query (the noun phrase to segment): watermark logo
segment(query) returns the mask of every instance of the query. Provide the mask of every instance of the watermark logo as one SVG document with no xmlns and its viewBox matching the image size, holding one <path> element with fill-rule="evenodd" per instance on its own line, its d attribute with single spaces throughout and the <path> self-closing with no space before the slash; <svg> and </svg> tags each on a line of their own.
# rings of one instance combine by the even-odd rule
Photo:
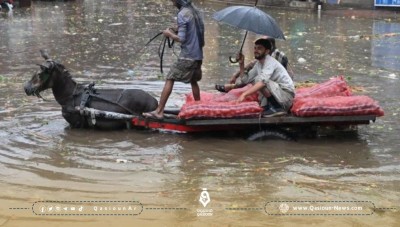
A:
<svg viewBox="0 0 400 227">
<path fill-rule="evenodd" d="M 325 216 L 332 215 L 338 216 L 339 215 L 344 215 L 348 216 L 353 215 L 372 215 L 375 209 L 375 205 L 370 201 L 271 201 L 266 203 L 265 207 L 265 212 L 269 215 L 321 215 Z"/>
<path fill-rule="evenodd" d="M 130 216 L 139 215 L 143 210 L 143 205 L 137 201 L 36 201 L 32 206 L 32 212 L 36 215 L 49 216 L 54 215 L 61 216 L 65 215 L 66 216 L 86 216 L 84 215 L 91 216 L 96 215 L 101 216 Z"/>
<path fill-rule="evenodd" d="M 200 195 L 199 201 L 201 202 L 204 207 L 206 207 L 209 202 L 210 204 L 211 200 L 209 194 L 207 190 L 207 188 L 203 188 L 202 190 L 203 190 Z"/>
<path fill-rule="evenodd" d="M 203 205 L 204 208 L 211 202 L 211 199 L 209 194 L 207 190 L 207 188 L 203 188 L 201 193 L 200 194 L 199 202 Z M 199 217 L 202 216 L 202 217 L 211 216 L 213 215 L 213 209 L 196 209 L 198 218 Z"/>
<path fill-rule="evenodd" d="M 288 205 L 289 204 L 283 203 L 282 202 L 279 206 L 279 211 L 284 214 L 286 214 L 289 210 L 290 209 Z"/>
</svg>

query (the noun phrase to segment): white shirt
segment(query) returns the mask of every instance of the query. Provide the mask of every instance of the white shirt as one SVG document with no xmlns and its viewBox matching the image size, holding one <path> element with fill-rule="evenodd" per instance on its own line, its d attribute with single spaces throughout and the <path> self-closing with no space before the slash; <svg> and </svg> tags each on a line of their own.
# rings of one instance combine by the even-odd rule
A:
<svg viewBox="0 0 400 227">
<path fill-rule="evenodd" d="M 289 75 L 286 69 L 274 58 L 268 55 L 267 55 L 265 59 L 264 64 L 261 64 L 258 60 L 254 67 L 250 70 L 248 74 L 249 78 L 254 78 L 254 83 L 261 82 L 267 85 L 268 80 L 274 81 L 274 82 L 278 83 L 281 88 L 285 90 L 294 94 L 295 90 L 293 81 Z"/>
</svg>

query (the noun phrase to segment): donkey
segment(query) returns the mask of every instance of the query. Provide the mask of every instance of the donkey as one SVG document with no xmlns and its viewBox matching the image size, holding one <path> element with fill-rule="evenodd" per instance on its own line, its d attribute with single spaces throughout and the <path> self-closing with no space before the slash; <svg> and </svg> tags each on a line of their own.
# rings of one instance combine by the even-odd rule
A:
<svg viewBox="0 0 400 227">
<path fill-rule="evenodd" d="M 143 112 L 147 112 L 155 110 L 158 104 L 157 100 L 145 91 L 138 89 L 94 89 L 92 85 L 86 86 L 78 83 L 73 80 L 70 73 L 63 65 L 52 60 L 45 51 L 41 50 L 41 54 L 45 61 L 44 63 L 39 65 L 40 69 L 32 77 L 30 81 L 26 82 L 24 89 L 28 96 L 35 95 L 41 98 L 40 93 L 45 90 L 51 88 L 56 101 L 62 106 L 62 115 L 72 128 L 84 128 L 113 129 L 121 129 L 126 127 L 126 122 L 120 120 L 106 119 L 97 119 L 94 125 L 89 117 L 85 117 L 77 107 L 88 107 L 103 111 L 113 112 L 140 116 Z"/>
</svg>

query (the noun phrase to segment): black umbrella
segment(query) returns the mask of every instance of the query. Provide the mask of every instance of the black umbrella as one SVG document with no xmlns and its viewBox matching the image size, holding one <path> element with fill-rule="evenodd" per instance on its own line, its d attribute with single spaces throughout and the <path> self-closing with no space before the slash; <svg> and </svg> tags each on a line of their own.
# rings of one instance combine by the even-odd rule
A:
<svg viewBox="0 0 400 227">
<path fill-rule="evenodd" d="M 232 26 L 246 30 L 246 31 L 239 53 L 241 53 L 248 31 L 254 32 L 254 33 L 262 35 L 266 35 L 273 38 L 280 39 L 285 39 L 283 33 L 278 25 L 274 19 L 269 15 L 256 7 L 258 0 L 257 0 L 254 7 L 248 6 L 231 6 L 217 12 L 213 15 L 213 18 L 218 21 L 226 23 Z"/>
</svg>

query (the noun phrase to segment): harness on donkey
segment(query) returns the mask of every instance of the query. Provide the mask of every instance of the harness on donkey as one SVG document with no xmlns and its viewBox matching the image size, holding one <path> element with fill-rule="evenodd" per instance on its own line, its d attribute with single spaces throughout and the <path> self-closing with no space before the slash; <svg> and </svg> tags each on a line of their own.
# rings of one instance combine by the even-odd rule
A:
<svg viewBox="0 0 400 227">
<path fill-rule="evenodd" d="M 125 90 L 121 90 L 116 100 L 115 101 L 108 99 L 97 92 L 94 81 L 91 83 L 84 87 L 82 92 L 74 93 L 73 96 L 77 96 L 81 95 L 81 100 L 79 106 L 75 104 L 75 98 L 73 104 L 74 109 L 71 111 L 79 111 L 80 117 L 81 115 L 82 122 L 87 122 L 91 126 L 96 126 L 96 117 L 101 118 L 119 120 L 127 120 L 131 119 L 134 115 L 138 114 L 122 105 L 119 102 L 123 96 Z M 96 99 L 118 106 L 126 111 L 131 114 L 125 114 L 98 110 L 91 108 L 91 102 Z M 84 127 L 83 123 L 80 127 Z"/>
</svg>

